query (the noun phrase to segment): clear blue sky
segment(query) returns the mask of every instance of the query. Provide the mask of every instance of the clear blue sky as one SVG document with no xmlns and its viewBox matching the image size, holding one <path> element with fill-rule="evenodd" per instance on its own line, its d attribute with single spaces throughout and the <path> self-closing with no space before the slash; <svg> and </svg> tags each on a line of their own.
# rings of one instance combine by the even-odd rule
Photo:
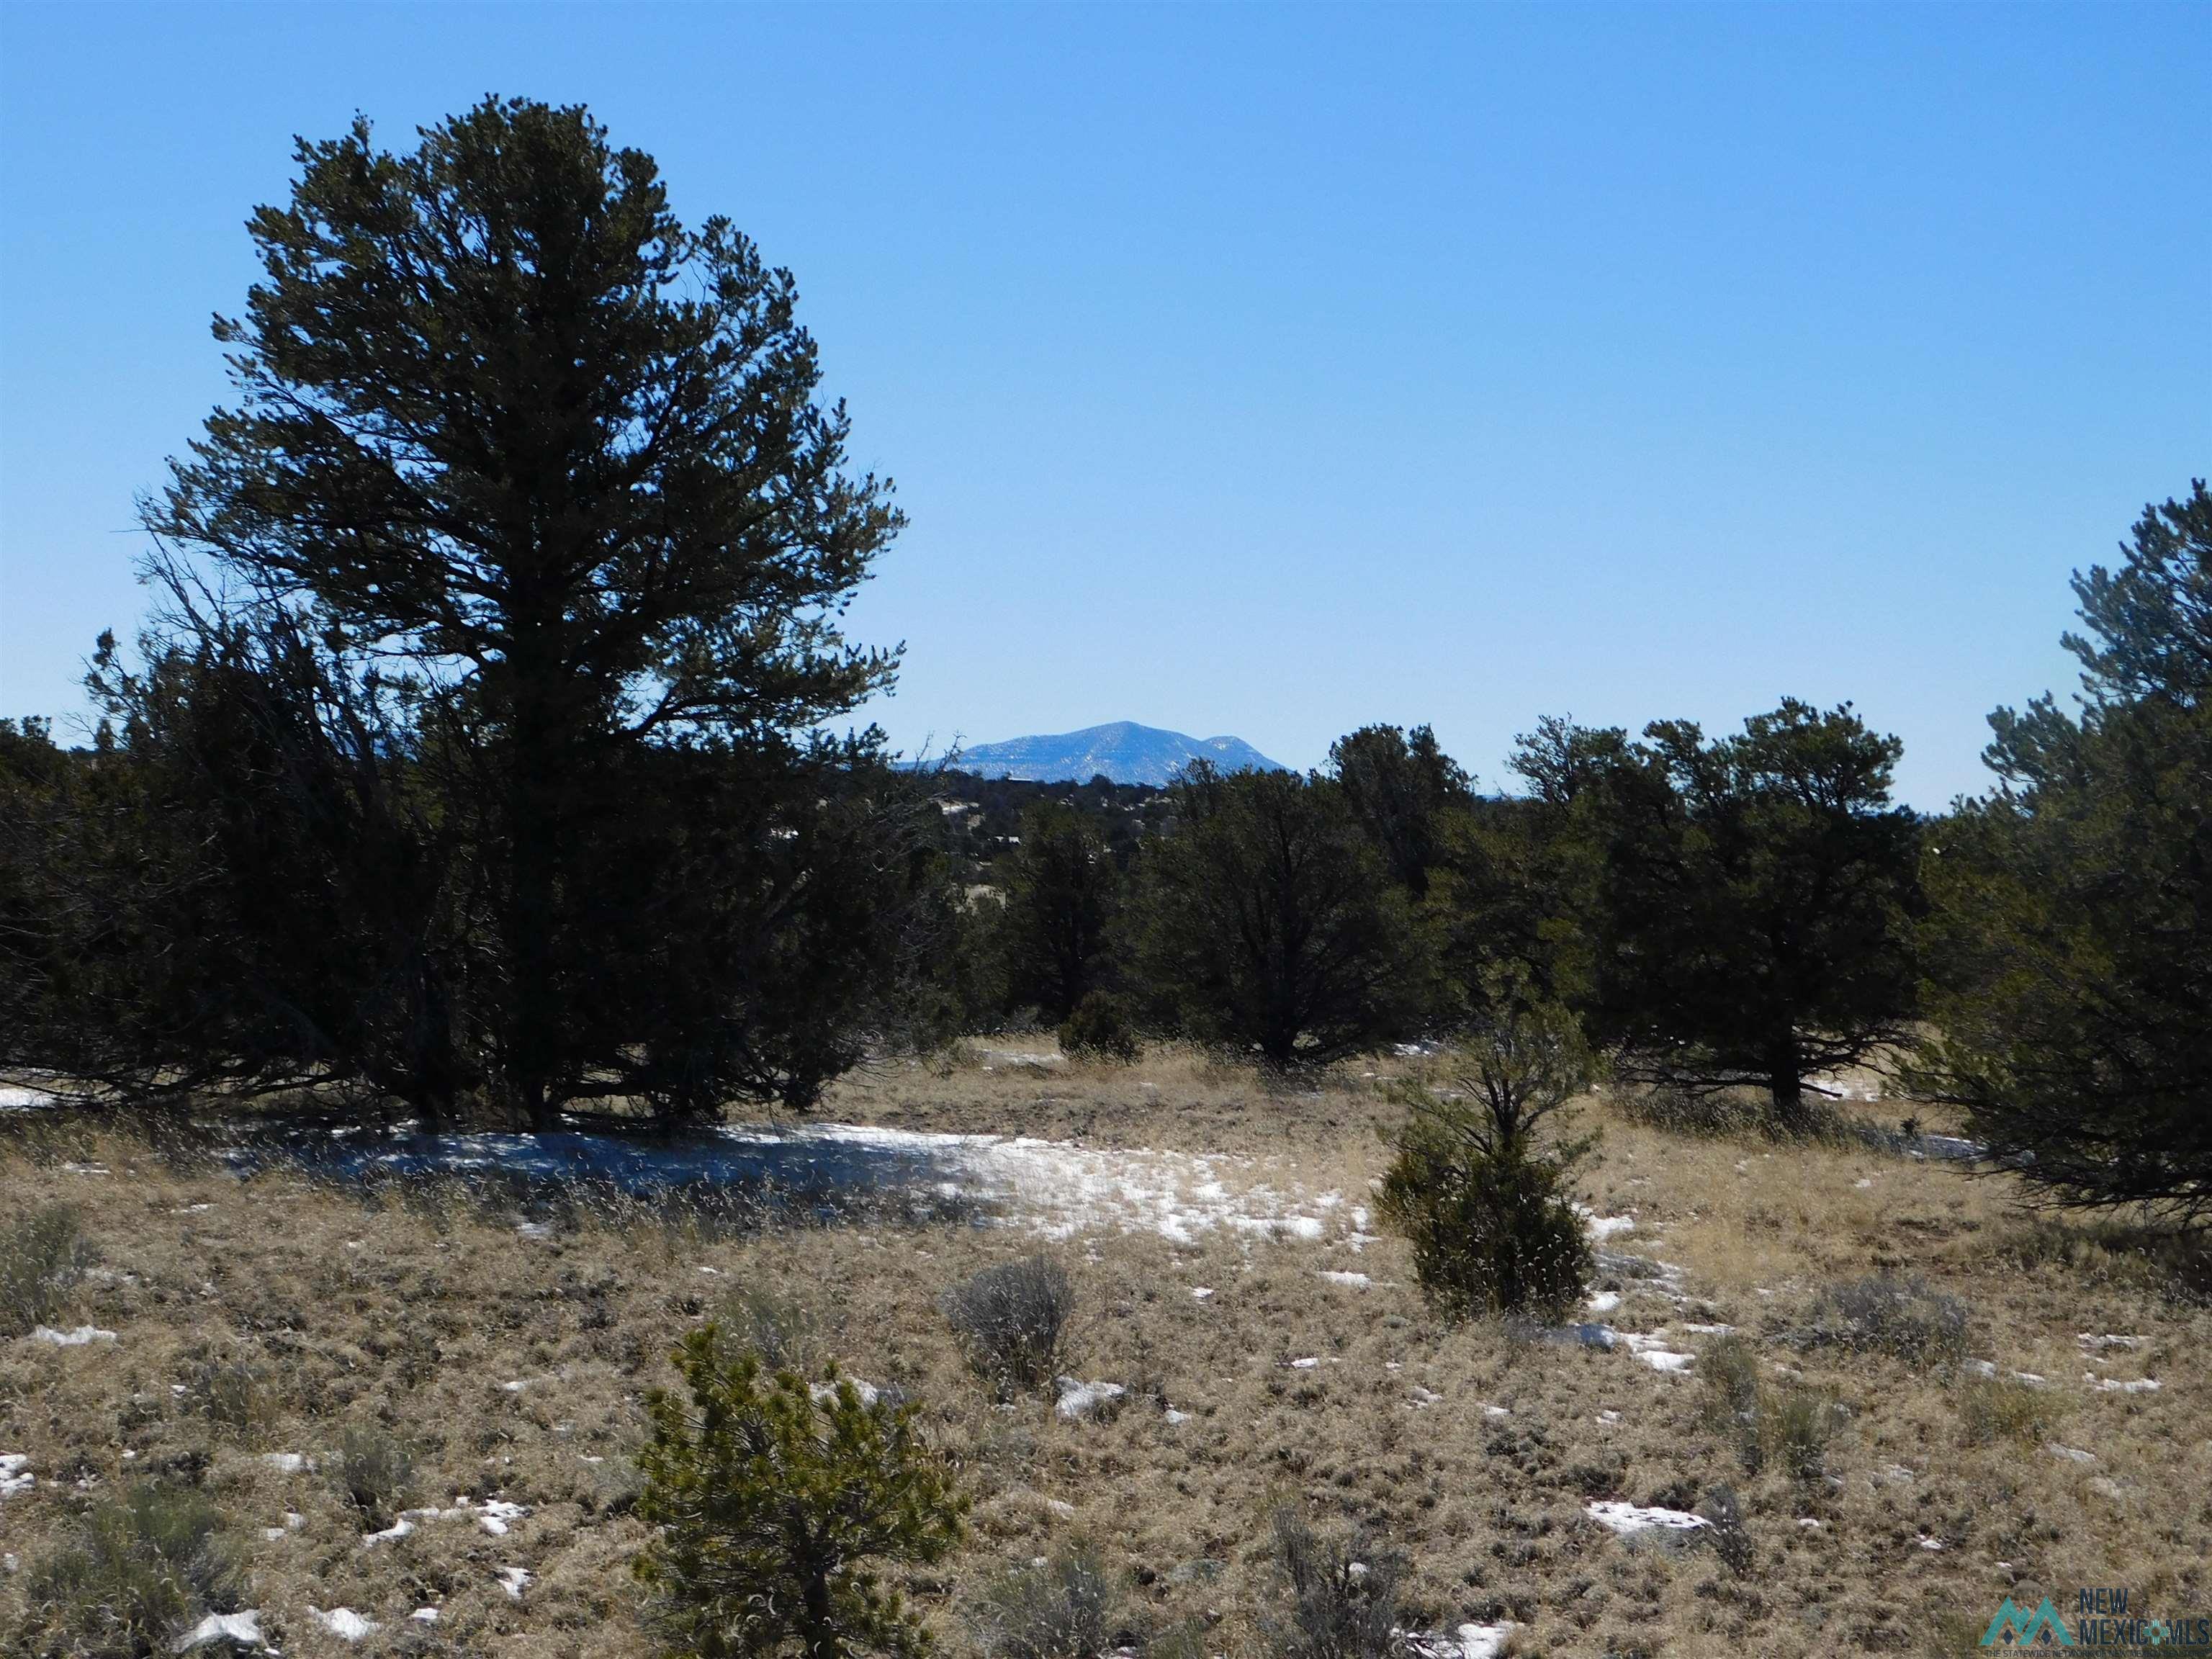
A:
<svg viewBox="0 0 2212 1659">
<path fill-rule="evenodd" d="M 1296 765 L 1358 723 L 1432 721 L 1446 745 L 1495 784 L 1514 735 L 1547 712 L 1608 724 L 1686 715 L 1723 728 L 1790 694 L 1858 707 L 1906 741 L 1902 793 L 1923 806 L 1978 787 L 1988 708 L 2073 682 L 2056 637 L 2070 619 L 2069 568 L 2109 556 L 2140 507 L 2212 469 L 2212 9 L 2206 7 L 1274 8 L 158 7 L 0 4 L 0 714 L 70 713 L 92 636 L 140 620 L 131 505 L 224 392 L 209 316 L 237 308 L 252 272 L 243 218 L 286 191 L 292 135 L 333 136 L 359 108 L 393 142 L 489 90 L 589 103 L 622 141 L 655 153 L 687 217 L 726 212 L 797 275 L 832 392 L 850 400 L 858 463 L 894 476 L 913 523 L 853 612 L 860 637 L 908 645 L 902 690 L 875 714 L 907 748 L 1131 720 L 1246 739 Z"/>
</svg>

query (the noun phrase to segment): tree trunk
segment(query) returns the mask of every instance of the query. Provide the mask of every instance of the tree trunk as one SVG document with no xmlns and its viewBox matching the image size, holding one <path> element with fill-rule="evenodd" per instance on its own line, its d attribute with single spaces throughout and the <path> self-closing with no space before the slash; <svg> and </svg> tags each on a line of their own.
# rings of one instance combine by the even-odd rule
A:
<svg viewBox="0 0 2212 1659">
<path fill-rule="evenodd" d="M 511 864 L 507 926 L 509 975 L 507 1068 L 513 1093 L 534 1131 L 544 1132 L 556 1127 L 549 1086 L 553 1075 L 558 1013 L 557 980 L 553 955 L 559 812 L 559 717 L 553 706 L 558 659 L 536 635 L 547 630 L 526 624 L 518 628 L 509 665 L 513 677 L 507 827 Z"/>
<path fill-rule="evenodd" d="M 1806 1127 L 1808 1121 L 1802 1075 L 1802 1063 L 1794 1042 L 1779 1046 L 1770 1063 L 1769 1086 L 1773 1119 L 1779 1126 L 1796 1132 Z"/>
</svg>

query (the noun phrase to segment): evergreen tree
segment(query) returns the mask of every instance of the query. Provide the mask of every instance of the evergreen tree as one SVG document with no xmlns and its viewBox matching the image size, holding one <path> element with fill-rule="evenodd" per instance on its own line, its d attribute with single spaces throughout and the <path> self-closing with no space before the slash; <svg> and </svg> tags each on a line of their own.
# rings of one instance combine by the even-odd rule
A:
<svg viewBox="0 0 2212 1659">
<path fill-rule="evenodd" d="M 1418 961 L 1407 902 L 1358 826 L 1337 783 L 1286 773 L 1248 771 L 1224 775 L 1200 763 L 1175 790 L 1176 830 L 1148 849 L 1139 958 L 1143 977 L 1181 1027 L 1200 1039 L 1255 1048 L 1274 1065 L 1325 1060 L 1400 1036 L 1417 1010 Z"/>
<path fill-rule="evenodd" d="M 1109 935 L 1118 911 L 1122 876 L 1097 821 L 1059 803 L 1042 801 L 1023 813 L 1017 846 L 1000 861 L 1004 868 L 1001 938 L 1008 1001 L 1013 1006 L 1036 1006 L 1054 1024 L 1066 1021 L 1090 992 L 1103 987 L 1109 962 Z"/>
<path fill-rule="evenodd" d="M 1449 814 L 1473 805 L 1470 776 L 1440 749 L 1431 728 L 1425 724 L 1407 732 L 1389 725 L 1363 727 L 1337 740 L 1330 749 L 1330 772 L 1342 789 L 1348 805 L 1382 854 L 1394 878 L 1417 899 L 1426 894 L 1431 870 L 1439 861 L 1444 823 Z"/>
<path fill-rule="evenodd" d="M 1589 975 L 1583 1002 L 1595 1036 L 1620 1050 L 1629 1071 L 1698 1089 L 1755 1084 L 1766 1089 L 1779 1122 L 1801 1125 L 1807 1075 L 1856 1063 L 1904 1037 L 1916 1004 L 1911 922 L 1923 906 L 1916 874 L 1919 831 L 1912 813 L 1891 803 L 1890 780 L 1901 744 L 1869 731 L 1846 705 L 1826 713 L 1788 699 L 1776 711 L 1748 719 L 1741 734 L 1710 743 L 1692 722 L 1654 722 L 1638 744 L 1616 732 L 1552 731 L 1522 760 L 1522 771 L 1568 806 L 1573 889 L 1588 932 Z"/>
<path fill-rule="evenodd" d="M 2212 1217 L 2212 498 L 2200 479 L 2187 498 L 2147 507 L 2116 571 L 2096 567 L 2074 580 L 2086 633 L 2065 637 L 2084 669 L 2079 712 L 2063 711 L 2051 696 L 1991 715 L 1995 739 L 1985 757 L 2000 781 L 1990 796 L 1960 803 L 1929 849 L 1927 880 L 1937 906 L 1929 925 L 1935 1033 L 1920 1049 L 1917 1084 L 1966 1106 L 1973 1133 L 2060 1200 L 2085 1206 L 2148 1203 L 2196 1225 Z"/>
<path fill-rule="evenodd" d="M 222 1085 L 246 1091 L 351 1079 L 409 1101 L 434 1121 L 470 1080 L 466 977 L 453 860 L 406 771 L 404 731 L 377 687 L 334 687 L 325 655 L 282 611 L 246 621 L 205 617 L 190 642 L 152 646 L 144 672 L 126 673 L 106 640 L 93 682 L 111 718 L 94 753 L 35 752 L 20 740 L 0 763 L 0 830 L 9 891 L 0 902 L 0 969 L 9 1018 L 0 1021 L 0 1063 L 52 1068 L 83 1083 L 141 1096 Z"/>
<path fill-rule="evenodd" d="M 774 994 L 751 975 L 794 901 L 774 838 L 806 840 L 804 732 L 889 684 L 893 657 L 848 644 L 837 618 L 900 523 L 884 483 L 843 471 L 844 410 L 818 405 L 816 347 L 795 319 L 795 286 L 724 220 L 680 224 L 649 156 L 615 147 L 584 110 L 489 99 L 396 155 L 376 149 L 365 120 L 337 141 L 301 143 L 289 204 L 258 209 L 249 226 L 264 270 L 240 319 L 219 320 L 238 402 L 216 412 L 145 520 L 167 548 L 210 564 L 255 600 L 303 615 L 356 681 L 374 671 L 410 698 L 447 794 L 441 811 L 471 860 L 497 963 L 477 998 L 496 1092 L 543 1124 L 559 1101 L 618 1084 L 635 1054 L 635 998 L 606 994 L 647 963 L 615 959 L 637 858 L 671 880 L 717 833 L 690 817 L 757 787 L 743 866 L 726 840 L 715 858 L 712 909 L 740 889 L 758 896 L 742 915 L 670 916 L 684 895 L 656 889 L 655 916 L 696 945 L 717 930 L 750 933 L 724 961 L 753 965 L 715 983 L 714 1035 L 659 1032 L 653 1044 L 694 1069 L 686 1099 L 805 1085 L 777 1060 L 722 1069 L 742 1026 Z"/>
</svg>

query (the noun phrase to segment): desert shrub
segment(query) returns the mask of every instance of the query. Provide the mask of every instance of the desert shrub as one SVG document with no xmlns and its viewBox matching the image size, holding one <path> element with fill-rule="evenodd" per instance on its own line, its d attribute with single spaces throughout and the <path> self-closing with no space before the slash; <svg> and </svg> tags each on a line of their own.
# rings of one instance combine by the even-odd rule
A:
<svg viewBox="0 0 2212 1659">
<path fill-rule="evenodd" d="M 1745 1577 L 1753 1564 L 1754 1553 L 1739 1498 L 1731 1486 L 1721 1482 L 1708 1489 L 1696 1512 L 1710 1523 L 1702 1534 L 1727 1569 L 1735 1577 Z"/>
<path fill-rule="evenodd" d="M 870 1563 L 934 1563 L 952 1547 L 964 1509 L 948 1467 L 921 1443 L 912 1428 L 915 1408 L 882 1400 L 866 1407 L 848 1382 L 817 1393 L 805 1379 L 788 1371 L 768 1376 L 754 1354 L 731 1357 L 712 1325 L 686 1335 L 674 1358 L 689 1399 L 657 1389 L 647 1398 L 649 1439 L 636 1460 L 645 1482 L 635 1511 L 654 1534 L 634 1563 L 638 1577 L 654 1592 L 653 1618 L 678 1651 L 708 1659 L 799 1653 L 810 1659 L 837 1659 L 859 1650 L 914 1656 L 927 1650 L 927 1636 L 896 1591 L 883 1586 Z"/>
<path fill-rule="evenodd" d="M 1054 1374 L 1073 1306 L 1073 1288 L 1065 1269 L 1049 1257 L 1036 1255 L 982 1269 L 946 1292 L 942 1304 L 945 1313 L 976 1370 L 1004 1394 L 1038 1384 Z"/>
<path fill-rule="evenodd" d="M 1932 1291 L 1917 1280 L 1899 1280 L 1885 1274 L 1830 1285 L 1819 1300 L 1808 1336 L 1813 1342 L 1885 1353 L 1917 1369 L 1951 1367 L 1964 1358 L 1967 1335 L 1967 1311 L 1957 1299 Z"/>
<path fill-rule="evenodd" d="M 1763 1401 L 1760 1411 L 1761 1437 L 1769 1459 L 1780 1471 L 1801 1486 L 1812 1486 L 1826 1474 L 1828 1446 L 1837 1421 L 1836 1409 L 1829 1400 L 1802 1389 L 1787 1388 L 1771 1392 Z"/>
<path fill-rule="evenodd" d="M 1700 1352 L 1697 1370 L 1701 1373 L 1704 1390 L 1701 1413 L 1707 1425 L 1727 1438 L 1735 1449 L 1747 1473 L 1756 1474 L 1765 1466 L 1762 1432 L 1762 1396 L 1756 1351 L 1749 1341 L 1738 1335 L 1720 1336 Z"/>
<path fill-rule="evenodd" d="M 1014 1570 L 987 1582 L 968 1616 L 979 1650 L 990 1659 L 1101 1659 L 1116 1647 L 1124 1598 L 1122 1582 L 1094 1544 L 1082 1540 L 1061 1548 L 1039 1564 Z"/>
<path fill-rule="evenodd" d="M 29 1651 L 74 1659 L 133 1659 L 168 1650 L 179 1637 L 208 1613 L 234 1610 L 241 1604 L 247 1585 L 243 1553 L 228 1534 L 221 1512 L 210 1499 L 193 1487 L 148 1480 L 133 1486 L 125 1497 L 101 1501 L 83 1516 L 74 1539 L 31 1572 L 26 1586 L 32 1641 Z"/>
<path fill-rule="evenodd" d="M 349 1425 L 343 1433 L 334 1473 L 340 1493 L 377 1525 L 388 1525 L 415 1494 L 416 1482 L 413 1452 L 402 1440 L 374 1425 Z"/>
<path fill-rule="evenodd" d="M 2002 1439 L 2033 1445 L 2050 1438 L 2069 1404 L 2054 1390 L 2007 1378 L 1972 1378 L 1958 1392 L 1962 1439 L 1969 1445 L 1984 1445 Z"/>
<path fill-rule="evenodd" d="M 218 1430 L 241 1436 L 249 1435 L 269 1419 L 274 1409 L 273 1389 L 268 1367 L 251 1361 L 202 1353 L 185 1368 L 186 1398 Z"/>
<path fill-rule="evenodd" d="M 1406 1571 L 1403 1556 L 1365 1532 L 1318 1533 L 1293 1506 L 1278 1506 L 1272 1517 L 1277 1602 L 1261 1616 L 1272 1650 L 1294 1659 L 1383 1659 L 1395 1651 L 1401 1620 L 1399 1590 Z"/>
<path fill-rule="evenodd" d="M 1133 1009 L 1126 999 L 1114 994 L 1094 990 L 1085 996 L 1057 1029 L 1059 1046 L 1070 1058 L 1095 1062 L 1125 1064 L 1136 1060 L 1142 1052 Z"/>
<path fill-rule="evenodd" d="M 80 1235 L 77 1212 L 71 1206 L 55 1204 L 39 1209 L 15 1222 L 0 1242 L 0 1335 L 21 1335 L 53 1317 L 90 1256 Z"/>
<path fill-rule="evenodd" d="M 795 1299 L 763 1287 L 748 1287 L 734 1291 L 724 1300 L 714 1316 L 714 1325 L 730 1357 L 748 1352 L 757 1356 L 764 1370 L 811 1376 L 819 1368 L 815 1324 L 811 1312 Z"/>
</svg>

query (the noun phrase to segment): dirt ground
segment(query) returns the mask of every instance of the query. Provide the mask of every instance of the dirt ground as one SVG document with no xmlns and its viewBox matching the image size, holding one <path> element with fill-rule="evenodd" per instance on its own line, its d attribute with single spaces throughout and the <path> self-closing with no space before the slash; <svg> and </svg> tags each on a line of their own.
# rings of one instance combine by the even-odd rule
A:
<svg viewBox="0 0 2212 1659">
<path fill-rule="evenodd" d="M 24 1586 L 90 1504 L 149 1470 L 199 1481 L 246 1539 L 261 1631 L 287 1655 L 627 1656 L 653 1651 L 628 1565 L 643 1534 L 630 1510 L 645 1390 L 671 1382 L 670 1346 L 738 1287 L 764 1287 L 802 1305 L 847 1374 L 908 1391 L 974 1503 L 962 1553 L 908 1585 L 947 1650 L 975 1650 L 967 1610 L 988 1576 L 1087 1538 L 1126 1576 L 1129 1639 L 1184 1626 L 1231 1659 L 1271 1652 L 1269 1511 L 1287 1502 L 1324 1525 L 1358 1525 L 1406 1557 L 1408 1628 L 1512 1626 L 1504 1651 L 1528 1655 L 1971 1653 L 2002 1599 L 2072 1611 L 2082 1587 L 2126 1587 L 2133 1609 L 2171 1619 L 2212 1614 L 2212 1310 L 2186 1269 L 2124 1234 L 2034 1212 L 2013 1178 L 1863 1149 L 1662 1133 L 1595 1099 L 1580 1114 L 1603 1141 L 1578 1186 L 1605 1237 L 1592 1322 L 1639 1340 L 1606 1351 L 1492 1323 L 1443 1324 L 1423 1306 L 1401 1243 L 1346 1218 L 1310 1236 L 1216 1225 L 1182 1240 L 1121 1221 L 1042 1240 L 1012 1212 L 989 1223 L 879 1221 L 730 1233 L 635 1206 L 537 1219 L 445 1183 L 364 1194 L 276 1171 L 246 1178 L 131 1133 L 13 1115 L 0 1133 L 0 1226 L 59 1203 L 77 1212 L 90 1262 L 51 1326 L 87 1340 L 0 1339 L 0 1455 L 21 1460 L 0 1500 L 0 1631 L 21 1624 Z M 842 1121 L 1237 1156 L 1231 1167 L 1357 1210 L 1385 1164 L 1396 1108 L 1357 1065 L 1311 1088 L 1269 1091 L 1244 1072 L 1170 1052 L 1125 1069 L 1042 1066 L 1039 1049 L 981 1044 L 936 1061 L 885 1064 L 842 1085 L 822 1115 Z M 1001 1405 L 967 1364 L 939 1307 L 945 1289 L 980 1267 L 1043 1249 L 1066 1264 L 1079 1298 L 1069 1370 L 1131 1390 L 1110 1420 L 1063 1420 L 1047 1391 Z M 1966 1310 L 1963 1359 L 1812 1342 L 1828 1287 L 1881 1273 L 1923 1284 Z M 418 1504 L 445 1511 L 380 1540 L 331 1474 L 347 1430 L 370 1430 L 412 1452 Z M 1738 1339 L 1771 1400 L 1806 1402 L 1814 1463 L 1745 1457 L 1741 1425 L 1715 1405 L 1716 1345 Z M 1619 1534 L 1591 1513 L 1611 1504 L 1693 1510 L 1726 1485 L 1744 1519 L 1724 1548 L 1711 1527 Z M 329 1628 L 338 1607 L 374 1626 L 350 1642 Z"/>
</svg>

